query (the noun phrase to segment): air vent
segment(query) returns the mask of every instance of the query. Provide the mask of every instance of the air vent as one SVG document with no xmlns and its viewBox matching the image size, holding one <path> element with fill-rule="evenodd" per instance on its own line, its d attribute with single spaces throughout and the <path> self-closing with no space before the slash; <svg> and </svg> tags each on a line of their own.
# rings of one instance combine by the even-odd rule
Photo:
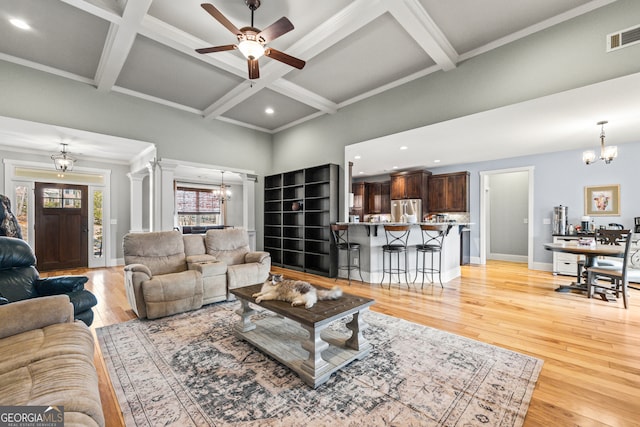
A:
<svg viewBox="0 0 640 427">
<path fill-rule="evenodd" d="M 614 33 L 607 35 L 607 52 L 609 52 L 640 43 L 640 25 L 630 28 Z"/>
</svg>

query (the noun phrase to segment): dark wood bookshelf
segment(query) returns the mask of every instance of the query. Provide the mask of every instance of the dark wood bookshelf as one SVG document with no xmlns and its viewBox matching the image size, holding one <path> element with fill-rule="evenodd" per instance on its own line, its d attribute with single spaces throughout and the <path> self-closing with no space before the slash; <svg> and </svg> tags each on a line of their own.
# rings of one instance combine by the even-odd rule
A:
<svg viewBox="0 0 640 427">
<path fill-rule="evenodd" d="M 273 265 L 330 277 L 334 277 L 337 272 L 334 260 L 335 256 L 330 234 L 330 223 L 338 221 L 339 197 L 339 166 L 334 163 L 277 174 L 265 177 L 264 240 L 264 249 L 271 254 Z"/>
</svg>

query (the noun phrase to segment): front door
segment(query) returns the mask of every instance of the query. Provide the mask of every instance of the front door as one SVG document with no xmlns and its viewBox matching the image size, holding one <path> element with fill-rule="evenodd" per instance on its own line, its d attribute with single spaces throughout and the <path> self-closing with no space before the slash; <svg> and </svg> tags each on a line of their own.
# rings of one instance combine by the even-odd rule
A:
<svg viewBox="0 0 640 427">
<path fill-rule="evenodd" d="M 35 249 L 37 260 L 37 268 L 42 271 L 83 267 L 88 267 L 88 187 L 80 185 L 57 184 L 49 183 L 35 183 Z"/>
</svg>

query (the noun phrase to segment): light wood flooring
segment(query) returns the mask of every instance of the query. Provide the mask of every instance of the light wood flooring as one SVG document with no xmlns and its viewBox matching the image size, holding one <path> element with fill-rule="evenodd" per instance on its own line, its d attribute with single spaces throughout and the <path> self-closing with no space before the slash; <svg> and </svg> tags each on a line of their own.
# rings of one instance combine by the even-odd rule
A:
<svg viewBox="0 0 640 427">
<path fill-rule="evenodd" d="M 625 311 L 621 302 L 613 303 L 595 299 L 587 299 L 585 295 L 553 292 L 557 286 L 569 282 L 571 278 L 527 269 L 525 264 L 491 261 L 485 266 L 472 265 L 462 267 L 462 277 L 445 284 L 445 290 L 439 284 L 405 288 L 382 288 L 377 284 L 337 281 L 347 292 L 374 298 L 373 310 L 544 359 L 544 365 L 535 389 L 524 426 L 640 426 L 640 291 L 631 290 L 630 307 Z M 122 266 L 104 269 L 70 270 L 48 274 L 85 274 L 91 277 L 87 287 L 95 293 L 99 301 L 92 329 L 134 318 L 124 294 Z M 96 363 L 100 381 L 101 397 L 108 426 L 122 426 L 123 422 L 99 348 L 96 344 Z M 335 280 L 292 271 L 274 268 L 289 278 L 306 279 L 317 285 L 328 287 L 335 285 Z"/>
</svg>

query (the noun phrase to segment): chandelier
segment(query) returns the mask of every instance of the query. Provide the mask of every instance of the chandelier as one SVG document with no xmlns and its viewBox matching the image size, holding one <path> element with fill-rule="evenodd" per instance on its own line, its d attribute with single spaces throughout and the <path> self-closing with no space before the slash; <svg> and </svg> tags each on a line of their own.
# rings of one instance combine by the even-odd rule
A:
<svg viewBox="0 0 640 427">
<path fill-rule="evenodd" d="M 214 192 L 218 197 L 223 204 L 226 201 L 231 199 L 232 195 L 232 193 L 229 187 L 225 186 L 224 181 L 224 175 L 225 171 L 221 171 L 221 184 L 219 189 Z"/>
<path fill-rule="evenodd" d="M 604 125 L 608 123 L 608 121 L 601 121 L 596 124 L 601 126 L 601 131 L 600 135 L 601 145 L 600 154 L 599 158 L 596 158 L 596 154 L 594 150 L 584 151 L 583 154 L 583 162 L 588 165 L 595 162 L 599 160 L 603 160 L 607 164 L 611 163 L 611 161 L 617 157 L 617 146 L 613 146 L 605 147 L 605 138 Z"/>
<path fill-rule="evenodd" d="M 51 158 L 53 160 L 55 169 L 59 172 L 63 173 L 68 171 L 72 171 L 75 163 L 76 159 L 68 154 L 67 149 L 66 151 L 67 144 L 61 143 L 60 153 L 52 155 Z"/>
</svg>

